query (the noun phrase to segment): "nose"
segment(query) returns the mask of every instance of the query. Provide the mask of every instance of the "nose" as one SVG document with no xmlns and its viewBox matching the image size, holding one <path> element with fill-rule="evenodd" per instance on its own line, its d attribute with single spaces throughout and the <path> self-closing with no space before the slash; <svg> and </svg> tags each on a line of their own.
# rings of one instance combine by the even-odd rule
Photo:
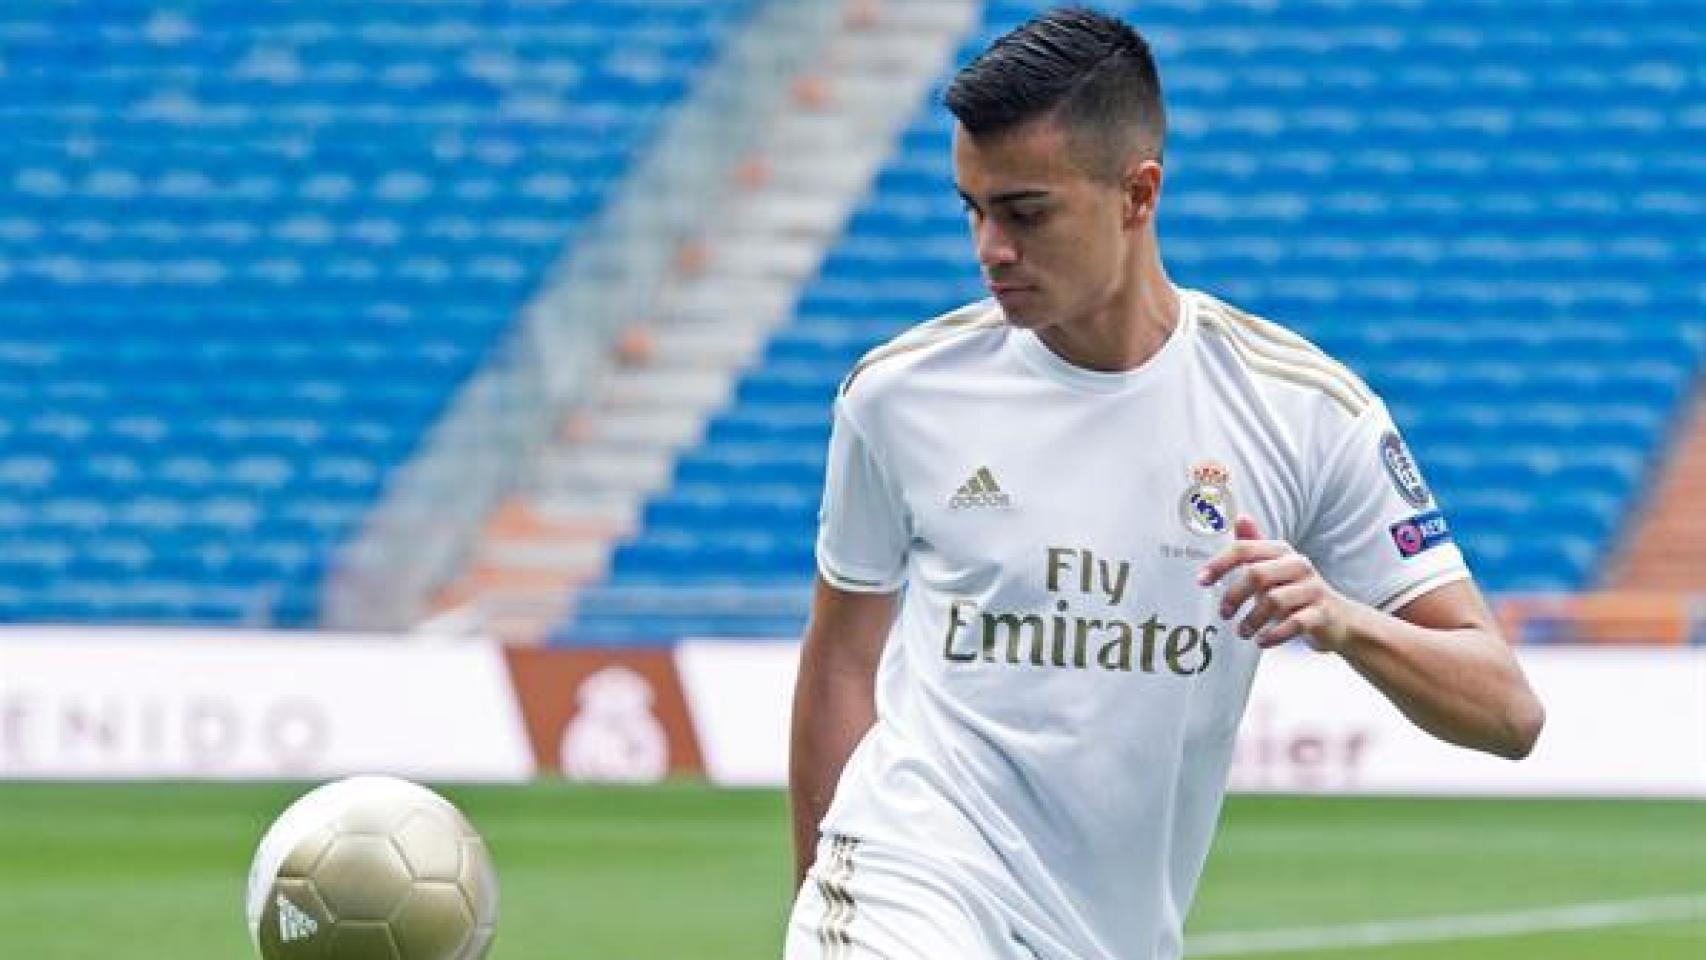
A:
<svg viewBox="0 0 1706 960">
<path fill-rule="evenodd" d="M 974 217 L 972 224 L 978 262 L 985 268 L 1001 265 L 1010 265 L 1018 260 L 1018 254 L 1016 247 L 1001 229 L 994 217 Z"/>
</svg>

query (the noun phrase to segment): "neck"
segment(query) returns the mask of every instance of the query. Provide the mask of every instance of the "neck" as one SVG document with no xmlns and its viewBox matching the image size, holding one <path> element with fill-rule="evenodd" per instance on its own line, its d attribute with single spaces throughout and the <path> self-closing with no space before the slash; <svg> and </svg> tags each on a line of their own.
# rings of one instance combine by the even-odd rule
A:
<svg viewBox="0 0 1706 960">
<path fill-rule="evenodd" d="M 1040 340 L 1058 355 L 1077 366 L 1100 372 L 1118 372 L 1134 369 L 1149 361 L 1165 344 L 1178 324 L 1179 295 L 1166 273 L 1154 244 L 1144 245 L 1128 281 L 1098 312 L 1073 321 L 1055 324 L 1036 331 Z"/>
</svg>

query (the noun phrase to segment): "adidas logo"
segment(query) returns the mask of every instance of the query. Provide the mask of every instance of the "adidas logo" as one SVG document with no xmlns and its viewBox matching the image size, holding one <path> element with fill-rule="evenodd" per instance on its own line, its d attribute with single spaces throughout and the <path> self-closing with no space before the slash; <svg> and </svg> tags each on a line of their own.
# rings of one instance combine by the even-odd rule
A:
<svg viewBox="0 0 1706 960">
<path fill-rule="evenodd" d="M 1012 497 L 1001 490 L 994 476 L 986 465 L 975 471 L 969 479 L 963 483 L 949 501 L 950 509 L 963 509 L 981 507 L 986 507 L 1007 509 L 1012 507 Z"/>
<path fill-rule="evenodd" d="M 276 901 L 278 912 L 281 941 L 287 943 L 312 937 L 318 931 L 318 925 L 315 919 L 281 894 L 277 894 Z"/>
</svg>

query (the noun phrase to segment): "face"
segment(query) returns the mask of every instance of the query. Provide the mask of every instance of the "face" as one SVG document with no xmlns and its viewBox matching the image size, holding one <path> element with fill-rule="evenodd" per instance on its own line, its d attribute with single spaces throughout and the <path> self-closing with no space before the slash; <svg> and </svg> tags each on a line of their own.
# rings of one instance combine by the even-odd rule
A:
<svg viewBox="0 0 1706 960">
<path fill-rule="evenodd" d="M 979 262 L 986 282 L 1012 324 L 1034 330 L 1073 322 L 1104 311 L 1134 277 L 1133 245 L 1151 218 L 1159 185 L 1159 167 L 1152 163 L 1135 164 L 1120 183 L 1092 177 L 1074 163 L 1065 131 L 1056 123 L 1045 118 L 999 134 L 976 139 L 956 124 L 952 157 L 958 189 L 965 202 Z"/>
</svg>

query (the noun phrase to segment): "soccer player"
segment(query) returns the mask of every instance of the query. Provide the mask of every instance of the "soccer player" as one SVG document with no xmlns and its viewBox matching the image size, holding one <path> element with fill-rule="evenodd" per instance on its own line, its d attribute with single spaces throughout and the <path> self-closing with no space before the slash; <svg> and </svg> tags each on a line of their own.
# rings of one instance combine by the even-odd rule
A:
<svg viewBox="0 0 1706 960">
<path fill-rule="evenodd" d="M 919 326 L 865 356 L 836 397 L 817 552 L 819 573 L 794 702 L 790 781 L 800 889 L 787 930 L 786 958 L 917 960 L 1171 960 L 1182 955 L 1182 928 L 1219 815 L 1233 742 L 1262 649 L 1292 641 L 1341 657 L 1425 731 L 1450 742 L 1516 759 L 1530 752 L 1544 713 L 1488 612 L 1429 490 L 1381 401 L 1352 373 L 1296 334 L 1167 278 L 1154 225 L 1162 194 L 1164 117 L 1157 71 L 1144 39 L 1122 21 L 1076 7 L 1046 13 L 998 40 L 953 80 L 945 99 L 956 120 L 952 164 L 991 297 Z"/>
</svg>

